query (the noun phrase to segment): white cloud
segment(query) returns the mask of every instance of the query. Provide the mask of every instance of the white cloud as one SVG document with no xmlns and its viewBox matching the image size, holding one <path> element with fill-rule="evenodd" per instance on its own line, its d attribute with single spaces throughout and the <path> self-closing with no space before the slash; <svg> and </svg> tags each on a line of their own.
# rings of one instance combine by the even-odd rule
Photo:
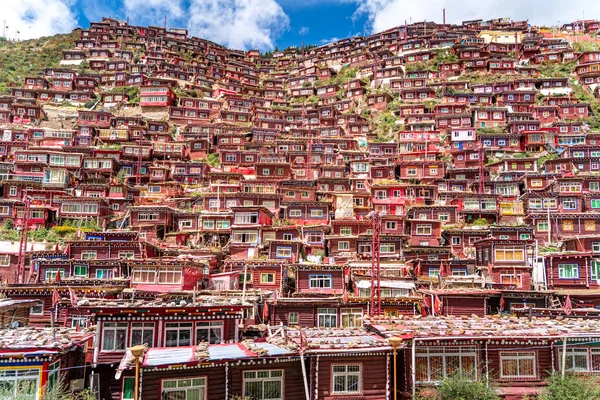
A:
<svg viewBox="0 0 600 400">
<path fill-rule="evenodd" d="M 5 30 L 6 37 L 12 39 L 17 37 L 17 31 L 19 31 L 18 35 L 20 40 L 52 35 L 58 33 L 68 33 L 77 26 L 77 22 L 76 17 L 70 8 L 72 4 L 70 0 L 7 0 L 2 2 L 0 17 L 0 24 L 5 20 L 6 24 L 9 28 Z"/>
<path fill-rule="evenodd" d="M 320 40 L 320 44 L 322 44 L 322 45 L 331 43 L 336 42 L 340 40 L 340 38 L 336 37 L 332 37 L 327 39 L 322 39 Z"/>
<path fill-rule="evenodd" d="M 586 18 L 597 18 L 600 14 L 600 1 L 594 0 L 580 0 L 567 5 L 557 0 L 465 0 L 458 2 L 451 0 L 430 0 L 426 1 L 406 0 L 355 0 L 358 6 L 354 16 L 355 20 L 362 16 L 366 16 L 368 28 L 371 32 L 379 32 L 402 24 L 406 21 L 413 21 L 433 20 L 437 22 L 442 22 L 442 9 L 446 7 L 446 22 L 451 23 L 459 23 L 464 20 L 509 17 L 515 20 L 529 20 L 532 24 L 555 25 L 582 18 L 584 10 Z"/>
<path fill-rule="evenodd" d="M 192 34 L 235 49 L 255 49 L 266 50 L 274 48 L 273 40 L 289 27 L 289 18 L 278 3 L 274 0 L 192 0 L 188 12 L 189 19 L 188 30 Z"/>
<path fill-rule="evenodd" d="M 135 24 L 148 24 L 158 26 L 163 26 L 164 17 L 167 16 L 167 24 L 169 27 L 176 26 L 179 19 L 183 18 L 185 15 L 182 5 L 182 0 L 124 0 L 124 4 L 126 15 L 130 19 L 130 23 Z M 96 0 L 87 0 L 91 2 Z"/>
<path fill-rule="evenodd" d="M 303 36 L 309 33 L 309 27 L 305 26 L 304 26 L 300 28 L 298 32 L 299 35 Z"/>
</svg>

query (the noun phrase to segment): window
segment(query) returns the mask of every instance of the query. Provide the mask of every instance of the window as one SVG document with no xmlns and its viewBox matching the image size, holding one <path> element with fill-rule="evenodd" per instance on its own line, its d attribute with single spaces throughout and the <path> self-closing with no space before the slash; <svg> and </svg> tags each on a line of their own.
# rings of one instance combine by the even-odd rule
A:
<svg viewBox="0 0 600 400">
<path fill-rule="evenodd" d="M 125 351 L 127 343 L 127 331 L 128 323 L 104 322 L 102 330 L 102 350 L 112 352 L 121 352 Z"/>
<path fill-rule="evenodd" d="M 135 256 L 135 251 L 133 250 L 126 250 L 124 251 L 119 251 L 118 254 L 118 258 L 131 259 L 133 259 Z"/>
<path fill-rule="evenodd" d="M 574 372 L 600 372 L 600 349 L 590 348 L 571 348 L 566 349 L 566 370 Z M 559 365 L 562 365 L 562 351 L 558 351 Z"/>
<path fill-rule="evenodd" d="M 10 266 L 11 258 L 12 257 L 8 254 L 3 254 L 5 255 L 0 255 L 0 266 L 5 267 Z"/>
<path fill-rule="evenodd" d="M 575 210 L 577 207 L 577 199 L 575 198 L 569 197 L 567 198 L 563 198 L 562 201 L 562 205 L 565 210 Z"/>
<path fill-rule="evenodd" d="M 546 221 L 538 221 L 537 224 L 537 230 L 540 232 L 547 232 L 549 228 L 548 222 Z"/>
<path fill-rule="evenodd" d="M 291 258 L 292 256 L 292 248 L 290 247 L 279 247 L 279 245 L 276 249 L 276 258 Z"/>
<path fill-rule="evenodd" d="M 196 344 L 202 343 L 202 342 L 214 344 L 220 344 L 223 339 L 223 322 L 219 321 L 213 321 L 209 322 L 196 322 Z"/>
<path fill-rule="evenodd" d="M 431 277 L 439 277 L 440 272 L 439 268 L 429 268 L 428 272 L 428 276 Z"/>
<path fill-rule="evenodd" d="M 324 213 L 322 209 L 311 209 L 310 212 L 311 217 L 320 218 L 322 218 Z"/>
<path fill-rule="evenodd" d="M 341 323 L 343 328 L 361 327 L 362 309 L 358 308 L 351 308 L 349 309 L 341 309 Z"/>
<path fill-rule="evenodd" d="M 500 352 L 500 376 L 503 378 L 537 378 L 536 367 L 536 353 L 532 351 L 530 352 Z"/>
<path fill-rule="evenodd" d="M 97 259 L 97 251 L 93 250 L 85 250 L 81 252 L 81 259 L 84 260 L 93 260 Z"/>
<path fill-rule="evenodd" d="M 229 229 L 230 227 L 230 222 L 227 220 L 220 220 L 218 221 L 217 222 L 217 226 L 216 224 L 217 229 Z"/>
<path fill-rule="evenodd" d="M 524 252 L 523 248 L 514 248 L 507 247 L 503 248 L 495 248 L 495 261 L 524 261 Z"/>
<path fill-rule="evenodd" d="M 600 280 L 600 261 L 592 259 L 591 262 L 591 279 L 594 280 Z"/>
<path fill-rule="evenodd" d="M 302 211 L 298 209 L 290 209 L 289 212 L 289 217 L 292 218 L 300 218 L 302 215 Z"/>
<path fill-rule="evenodd" d="M 421 236 L 430 236 L 432 233 L 432 226 L 430 225 L 421 224 L 417 224 L 416 229 L 416 235 Z"/>
<path fill-rule="evenodd" d="M 334 308 L 318 308 L 318 328 L 333 328 L 337 327 L 337 310 Z"/>
<path fill-rule="evenodd" d="M 158 284 L 177 284 L 181 283 L 182 277 L 182 272 L 181 268 L 175 267 L 163 267 L 159 269 L 158 280 Z"/>
<path fill-rule="evenodd" d="M 579 278 L 579 266 L 576 264 L 560 264 L 558 265 L 559 275 L 559 279 L 575 279 Z"/>
<path fill-rule="evenodd" d="M 111 269 L 98 269 L 95 271 L 95 275 L 96 279 L 113 279 L 114 275 L 114 271 Z"/>
<path fill-rule="evenodd" d="M 380 252 L 383 253 L 394 253 L 395 251 L 395 244 L 393 243 L 381 243 L 380 246 Z"/>
<path fill-rule="evenodd" d="M 163 379 L 161 383 L 161 398 L 164 400 L 205 400 L 207 391 L 206 378 L 171 379 Z"/>
<path fill-rule="evenodd" d="M 135 386 L 135 377 L 123 377 L 122 397 L 122 400 L 134 400 L 135 398 L 134 388 Z"/>
<path fill-rule="evenodd" d="M 166 323 L 165 336 L 165 347 L 174 347 L 187 346 L 191 345 L 192 327 L 193 324 L 191 323 Z"/>
<path fill-rule="evenodd" d="M 134 322 L 131 325 L 131 331 L 130 346 L 133 346 L 146 344 L 151 347 L 154 345 L 154 330 L 155 324 L 151 322 L 150 323 Z"/>
<path fill-rule="evenodd" d="M 393 221 L 386 221 L 386 230 L 396 230 L 397 226 L 397 222 Z"/>
<path fill-rule="evenodd" d="M 305 237 L 307 243 L 322 243 L 323 239 L 323 233 L 321 232 L 307 232 Z"/>
<path fill-rule="evenodd" d="M 309 275 L 309 288 L 314 289 L 314 288 L 321 289 L 325 288 L 330 289 L 332 288 L 332 275 L 326 275 L 322 274 L 324 275 Z"/>
<path fill-rule="evenodd" d="M 340 235 L 344 236 L 348 236 L 352 235 L 352 228 L 350 227 L 341 227 L 340 230 Z"/>
<path fill-rule="evenodd" d="M 290 312 L 288 315 L 288 324 L 291 325 L 295 325 L 299 323 L 299 316 L 298 312 Z"/>
<path fill-rule="evenodd" d="M 261 273 L 260 276 L 260 282 L 266 284 L 274 284 L 275 282 L 275 273 L 270 272 L 268 273 Z"/>
<path fill-rule="evenodd" d="M 58 273 L 59 274 L 60 273 L 61 278 L 65 278 L 65 269 L 61 268 L 47 268 L 45 272 L 45 280 L 46 282 L 55 280 Z"/>
<path fill-rule="evenodd" d="M 565 231 L 573 231 L 574 227 L 573 220 L 563 220 L 562 223 L 562 229 Z"/>
<path fill-rule="evenodd" d="M 233 223 L 240 224 L 254 224 L 258 223 L 258 213 L 236 213 L 235 216 L 235 222 Z"/>
<path fill-rule="evenodd" d="M 88 266 L 86 265 L 75 265 L 74 268 L 74 276 L 77 277 L 87 277 L 88 275 Z"/>
<path fill-rule="evenodd" d="M 3 397 L 8 398 L 30 399 L 33 400 L 38 398 L 40 371 L 40 369 L 6 369 L 0 370 L 0 385 L 3 390 Z"/>
<path fill-rule="evenodd" d="M 154 268 L 142 267 L 138 267 L 133 269 L 132 278 L 133 283 L 155 283 L 156 277 L 156 269 Z"/>
<path fill-rule="evenodd" d="M 596 221 L 594 220 L 585 220 L 584 223 L 584 230 L 587 231 L 595 232 L 596 230 Z"/>
<path fill-rule="evenodd" d="M 43 303 L 37 303 L 37 304 L 31 307 L 30 310 L 30 314 L 33 315 L 43 315 L 44 310 Z"/>
<path fill-rule="evenodd" d="M 243 376 L 243 397 L 258 400 L 283 400 L 283 370 L 256 370 L 254 371 L 244 371 Z"/>
<path fill-rule="evenodd" d="M 254 231 L 235 231 L 233 235 L 233 243 L 258 243 L 258 232 Z"/>
<path fill-rule="evenodd" d="M 354 364 L 350 365 L 332 365 L 332 394 L 359 394 L 361 389 L 360 385 L 361 381 L 361 364 Z"/>
<path fill-rule="evenodd" d="M 339 241 L 338 244 L 338 251 L 348 251 L 350 248 L 350 242 L 348 241 Z"/>
<path fill-rule="evenodd" d="M 157 213 L 140 213 L 137 218 L 139 222 L 140 221 L 155 221 L 159 219 L 159 214 Z"/>
<path fill-rule="evenodd" d="M 80 328 L 89 327 L 89 318 L 85 316 L 75 316 L 71 317 L 71 327 L 73 328 L 82 327 Z"/>
<path fill-rule="evenodd" d="M 474 346 L 463 346 L 459 347 L 418 347 L 416 350 L 416 383 L 432 383 L 441 381 L 449 376 L 457 375 L 470 380 L 477 380 L 477 375 L 476 350 Z"/>
</svg>

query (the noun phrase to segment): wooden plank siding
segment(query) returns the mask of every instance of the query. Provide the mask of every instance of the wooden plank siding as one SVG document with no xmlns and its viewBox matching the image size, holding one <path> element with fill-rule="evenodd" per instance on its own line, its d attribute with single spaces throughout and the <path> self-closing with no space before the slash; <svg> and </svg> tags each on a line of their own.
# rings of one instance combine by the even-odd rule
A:
<svg viewBox="0 0 600 400">
<path fill-rule="evenodd" d="M 389 361 L 387 354 L 376 353 L 365 355 L 342 355 L 312 356 L 310 360 L 311 380 L 311 388 L 317 393 L 311 393 L 311 398 L 326 400 L 342 399 L 345 400 L 365 400 L 369 399 L 376 400 L 382 400 L 387 399 L 387 392 L 389 388 L 391 374 L 393 370 L 393 366 Z M 361 373 L 360 384 L 360 394 L 333 394 L 333 377 L 332 373 L 334 365 L 349 365 L 351 364 L 359 364 Z"/>
<path fill-rule="evenodd" d="M 142 371 L 141 375 L 140 394 L 142 399 L 147 400 L 162 400 L 161 391 L 162 381 L 166 379 L 178 379 L 206 377 L 207 384 L 206 397 L 207 400 L 221 400 L 226 399 L 226 392 L 233 383 L 229 378 L 229 384 L 226 377 L 227 371 L 225 365 L 211 366 L 205 367 L 195 367 L 183 369 L 158 369 L 154 371 Z"/>
</svg>

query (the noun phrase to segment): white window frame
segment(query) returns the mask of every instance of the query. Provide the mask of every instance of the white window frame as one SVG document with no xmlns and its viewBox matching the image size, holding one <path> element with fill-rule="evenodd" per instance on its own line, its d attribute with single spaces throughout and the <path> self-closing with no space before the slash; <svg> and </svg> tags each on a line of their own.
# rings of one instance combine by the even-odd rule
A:
<svg viewBox="0 0 600 400">
<path fill-rule="evenodd" d="M 337 328 L 337 323 L 338 314 L 336 308 L 317 308 L 317 328 Z"/>
<path fill-rule="evenodd" d="M 333 289 L 333 276 L 330 274 L 310 274 L 309 277 L 309 289 Z"/>
<path fill-rule="evenodd" d="M 128 340 L 128 322 L 109 322 L 105 321 L 102 325 L 102 344 L 101 351 L 106 352 L 125 352 L 127 348 Z M 112 332 L 114 336 L 113 345 L 107 348 L 107 340 L 106 335 L 108 332 Z M 117 336 L 120 332 L 124 332 L 124 340 L 122 341 L 123 345 L 121 349 L 117 347 Z"/>
<path fill-rule="evenodd" d="M 331 384 L 331 395 L 358 395 L 362 393 L 362 364 L 331 364 L 332 377 Z M 356 389 L 350 389 L 348 378 L 351 377 L 356 380 Z M 336 390 L 336 384 L 338 383 L 345 388 L 342 390 Z"/>
<path fill-rule="evenodd" d="M 199 397 L 194 395 L 190 397 L 196 400 L 206 400 L 207 396 L 207 377 L 193 377 L 195 378 L 172 379 L 161 379 L 161 398 L 166 398 L 165 393 L 173 392 L 184 393 L 184 397 L 177 396 L 178 399 L 184 400 L 188 400 L 188 391 L 198 391 Z M 168 386 L 173 385 L 172 388 Z"/>
<path fill-rule="evenodd" d="M 208 343 L 215 344 L 222 344 L 224 337 L 224 321 L 202 321 L 200 322 L 196 322 L 195 327 L 195 335 L 196 344 L 202 343 L 199 340 L 199 331 L 207 331 Z"/>
<path fill-rule="evenodd" d="M 418 224 L 416 225 L 415 234 L 418 236 L 431 236 L 432 234 L 432 225 L 430 224 Z M 429 233 L 424 233 L 428 230 Z"/>
<path fill-rule="evenodd" d="M 285 397 L 284 388 L 284 370 L 280 369 L 281 370 L 256 370 L 244 371 L 242 383 L 243 387 L 243 398 L 249 397 L 247 389 L 247 383 L 257 382 L 261 384 L 262 394 L 258 397 L 252 397 L 256 400 L 283 400 Z M 280 388 L 280 397 L 264 397 L 265 383 L 274 383 L 274 382 L 278 383 Z"/>
<path fill-rule="evenodd" d="M 154 347 L 154 342 L 155 322 L 132 322 L 131 325 L 129 344 L 130 347 L 133 346 L 146 344 L 151 347 Z M 141 332 L 140 341 L 134 340 L 134 332 Z M 150 333 L 150 338 L 146 337 Z"/>
</svg>

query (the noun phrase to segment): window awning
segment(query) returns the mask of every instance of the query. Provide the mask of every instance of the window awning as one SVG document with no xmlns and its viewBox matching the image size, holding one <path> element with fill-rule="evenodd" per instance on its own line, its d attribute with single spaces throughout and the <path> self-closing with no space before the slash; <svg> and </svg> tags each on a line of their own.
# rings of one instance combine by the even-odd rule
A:
<svg viewBox="0 0 600 400">
<path fill-rule="evenodd" d="M 415 289 L 415 285 L 414 282 L 398 281 L 386 281 L 382 280 L 380 283 L 380 288 L 399 289 L 406 289 L 408 290 Z M 371 282 L 368 280 L 358 280 L 356 286 L 360 289 L 367 289 L 371 287 Z"/>
</svg>

